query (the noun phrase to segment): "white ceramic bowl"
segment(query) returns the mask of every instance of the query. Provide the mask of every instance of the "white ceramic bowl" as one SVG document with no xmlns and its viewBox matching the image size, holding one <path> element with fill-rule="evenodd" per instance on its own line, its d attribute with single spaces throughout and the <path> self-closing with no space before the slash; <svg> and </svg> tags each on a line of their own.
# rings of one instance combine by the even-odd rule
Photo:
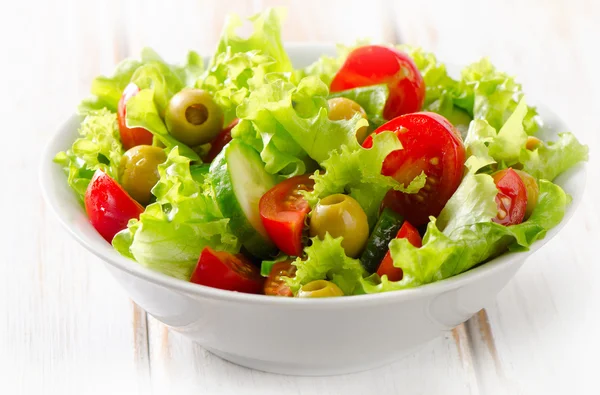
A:
<svg viewBox="0 0 600 395">
<path fill-rule="evenodd" d="M 90 225 L 83 209 L 70 189 L 60 167 L 51 163 L 55 153 L 68 148 L 76 137 L 79 119 L 73 115 L 53 136 L 42 157 L 41 182 L 44 197 L 62 224 L 79 243 L 104 260 L 108 269 L 127 291 L 135 302 L 153 316 L 173 329 L 196 341 L 215 354 L 237 364 L 269 372 L 297 375 L 328 375 L 355 372 L 387 364 L 409 353 L 466 320 L 490 303 L 531 254 L 554 236 L 572 215 L 582 196 L 586 177 L 585 165 L 580 165 L 562 175 L 555 181 L 574 197 L 562 223 L 548 233 L 545 239 L 535 243 L 530 252 L 506 254 L 458 276 L 410 290 L 380 294 L 316 300 L 312 299 L 278 298 L 229 292 L 181 281 L 148 269 L 118 254 Z M 306 65 L 323 53 L 333 53 L 333 45 L 289 45 L 289 53 L 296 66 Z M 551 112 L 540 107 L 546 126 L 542 133 L 550 136 L 569 129 Z M 394 339 L 393 343 L 372 341 L 376 338 Z"/>
</svg>

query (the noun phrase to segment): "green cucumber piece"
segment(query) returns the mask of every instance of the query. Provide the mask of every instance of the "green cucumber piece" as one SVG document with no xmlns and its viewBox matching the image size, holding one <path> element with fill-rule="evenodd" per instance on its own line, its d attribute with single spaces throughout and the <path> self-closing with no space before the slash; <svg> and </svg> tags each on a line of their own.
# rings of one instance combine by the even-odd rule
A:
<svg viewBox="0 0 600 395">
<path fill-rule="evenodd" d="M 381 214 L 369 239 L 366 247 L 360 258 L 360 262 L 369 273 L 374 273 L 383 259 L 389 248 L 390 241 L 395 238 L 403 222 L 403 217 L 389 208 L 385 208 Z"/>
<path fill-rule="evenodd" d="M 190 172 L 193 179 L 199 184 L 203 184 L 209 172 L 210 165 L 205 163 L 201 164 L 195 164 L 190 166 Z"/>
<path fill-rule="evenodd" d="M 270 240 L 262 223 L 259 212 L 259 199 L 276 184 L 275 177 L 265 171 L 264 165 L 258 153 L 252 147 L 233 139 L 214 160 L 210 167 L 210 175 L 211 185 L 219 208 L 224 216 L 230 219 L 230 226 L 233 233 L 238 237 L 245 248 L 252 254 L 261 258 L 271 258 L 276 251 L 275 246 Z"/>
</svg>

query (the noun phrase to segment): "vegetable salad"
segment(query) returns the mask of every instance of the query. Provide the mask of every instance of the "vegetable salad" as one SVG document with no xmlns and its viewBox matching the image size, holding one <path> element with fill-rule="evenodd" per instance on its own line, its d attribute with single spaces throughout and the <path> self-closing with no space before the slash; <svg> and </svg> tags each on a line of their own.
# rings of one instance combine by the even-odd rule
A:
<svg viewBox="0 0 600 395">
<path fill-rule="evenodd" d="M 283 10 L 269 9 L 250 18 L 255 31 L 245 39 L 235 34 L 242 21 L 236 16 L 228 18 L 215 53 L 205 65 L 201 56 L 192 50 L 182 65 L 169 64 L 151 49 L 144 49 L 139 59 L 127 59 L 119 64 L 111 77 L 99 76 L 92 82 L 91 97 L 80 103 L 81 125 L 71 148 L 57 154 L 54 161 L 64 169 L 68 183 L 80 199 L 93 226 L 119 253 L 149 268 L 182 280 L 232 291 L 287 297 L 330 297 L 383 292 L 414 287 L 452 277 L 508 251 L 524 251 L 562 220 L 570 198 L 552 179 L 587 157 L 588 149 L 570 133 L 560 133 L 555 141 L 543 141 L 536 136 L 541 124 L 535 108 L 527 105 L 521 85 L 484 59 L 462 68 L 459 78 L 452 77 L 434 55 L 415 47 L 361 44 L 339 47 L 337 56 L 323 56 L 305 68 L 294 68 L 280 37 Z"/>
</svg>

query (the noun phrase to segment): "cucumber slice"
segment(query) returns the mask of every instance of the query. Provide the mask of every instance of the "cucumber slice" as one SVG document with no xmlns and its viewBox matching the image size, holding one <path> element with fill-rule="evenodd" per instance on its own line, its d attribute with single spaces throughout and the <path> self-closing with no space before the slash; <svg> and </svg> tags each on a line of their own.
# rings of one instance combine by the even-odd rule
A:
<svg viewBox="0 0 600 395">
<path fill-rule="evenodd" d="M 268 258 L 277 250 L 270 240 L 262 223 L 259 212 L 259 199 L 276 184 L 274 176 L 266 172 L 262 161 L 258 153 L 252 148 L 236 140 L 232 140 L 215 159 L 210 167 L 211 185 L 213 189 L 218 206 L 224 216 L 230 219 L 231 230 L 251 254 L 261 258 Z"/>
<path fill-rule="evenodd" d="M 383 259 L 389 248 L 390 241 L 395 238 L 403 222 L 403 217 L 389 208 L 385 208 L 379 218 L 377 223 L 367 243 L 367 245 L 360 259 L 363 266 L 369 273 L 374 273 Z"/>
</svg>

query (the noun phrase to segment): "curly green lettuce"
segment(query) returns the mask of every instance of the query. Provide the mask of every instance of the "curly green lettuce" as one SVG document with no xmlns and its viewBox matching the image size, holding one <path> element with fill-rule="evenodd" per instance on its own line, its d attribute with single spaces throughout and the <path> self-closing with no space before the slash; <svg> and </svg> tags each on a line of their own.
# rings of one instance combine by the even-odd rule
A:
<svg viewBox="0 0 600 395">
<path fill-rule="evenodd" d="M 219 54 L 229 51 L 233 54 L 259 50 L 263 56 L 271 57 L 273 61 L 266 69 L 267 72 L 292 72 L 292 64 L 283 46 L 281 38 L 281 23 L 285 17 L 286 11 L 282 8 L 268 8 L 262 12 L 254 15 L 248 18 L 253 27 L 253 32 L 247 38 L 243 38 L 237 35 L 236 30 L 244 24 L 242 20 L 237 14 L 232 14 L 227 17 L 216 51 L 209 65 L 209 69 L 213 68 L 219 61 Z"/>
<path fill-rule="evenodd" d="M 385 275 L 380 279 L 376 276 L 371 276 L 361 281 L 364 292 L 369 293 L 385 292 L 413 287 L 441 280 L 461 273 L 506 251 L 525 251 L 537 240 L 543 238 L 548 230 L 559 224 L 563 217 L 569 200 L 567 195 L 560 187 L 544 179 L 540 183 L 540 193 L 537 207 L 527 221 L 517 225 L 505 226 L 492 222 L 488 216 L 492 214 L 492 210 L 478 210 L 470 217 L 465 209 L 460 219 L 443 226 L 434 220 L 429 223 L 421 248 L 414 247 L 405 239 L 394 239 L 390 244 L 390 250 L 395 266 L 403 270 L 403 279 L 397 282 L 389 281 Z M 463 198 L 466 206 L 473 206 L 471 199 L 485 200 L 491 209 L 494 196 L 497 192 L 489 175 L 469 175 L 455 194 L 457 200 Z M 459 205 L 451 205 L 442 216 L 452 217 L 457 214 L 449 211 L 458 209 Z"/>
<path fill-rule="evenodd" d="M 471 64 L 462 69 L 460 82 L 461 100 L 457 105 L 468 111 L 476 119 L 486 120 L 493 127 L 499 130 L 516 110 L 524 95 L 522 87 L 515 78 L 497 70 L 491 63 L 488 58 L 484 58 L 479 61 Z M 537 120 L 537 111 L 532 107 L 528 107 L 523 120 L 524 131 L 529 135 L 535 134 L 539 128 Z"/>
<path fill-rule="evenodd" d="M 133 219 L 128 223 L 128 228 L 118 233 L 114 238 L 112 243 L 115 249 L 123 255 L 133 259 L 142 265 L 176 278 L 185 280 L 189 279 L 203 248 L 210 247 L 216 250 L 237 253 L 240 247 L 238 240 L 229 229 L 229 219 L 223 217 L 216 204 L 210 187 L 206 179 L 206 167 L 198 166 L 190 168 L 190 159 L 179 154 L 178 148 L 174 148 L 169 154 L 166 162 L 159 166 L 160 179 L 151 192 L 156 196 L 156 202 L 148 206 L 138 220 Z"/>
<path fill-rule="evenodd" d="M 522 169 L 536 178 L 553 180 L 559 175 L 573 166 L 580 162 L 588 160 L 588 147 L 580 143 L 572 133 L 560 133 L 557 141 L 543 142 L 533 150 L 522 149 L 519 160 L 523 167 Z"/>
<path fill-rule="evenodd" d="M 388 86 L 384 84 L 379 85 L 376 85 L 351 89 L 334 93 L 330 93 L 329 98 L 335 98 L 342 97 L 352 100 L 360 105 L 364 109 L 370 124 L 372 130 L 374 130 L 385 122 L 383 115 L 383 113 L 389 94 Z"/>
<path fill-rule="evenodd" d="M 93 80 L 91 88 L 92 97 L 83 100 L 79 106 L 78 110 L 82 115 L 92 111 L 106 108 L 113 112 L 117 111 L 118 103 L 126 86 L 131 82 L 134 75 L 139 68 L 148 64 L 153 64 L 159 67 L 161 71 L 168 70 L 168 73 L 173 73 L 184 86 L 193 86 L 197 78 L 204 71 L 202 58 L 195 51 L 190 51 L 187 56 L 185 64 L 179 65 L 175 65 L 167 64 L 156 52 L 149 48 L 143 48 L 141 52 L 140 59 L 126 59 L 117 65 L 112 76 L 108 77 L 104 76 L 97 77 Z"/>
<path fill-rule="evenodd" d="M 99 169 L 103 171 L 114 179 L 118 179 L 119 171 L 119 165 L 123 152 L 117 122 L 116 115 L 105 109 L 89 112 L 81 124 L 78 137 L 66 152 L 60 152 L 55 156 L 54 161 L 62 166 L 68 177 L 68 184 L 76 193 L 82 202 L 89 183 L 95 171 Z"/>
<path fill-rule="evenodd" d="M 286 278 L 287 283 L 294 294 L 304 285 L 312 281 L 317 280 L 325 279 L 333 282 L 343 291 L 344 295 L 351 295 L 359 291 L 360 280 L 363 276 L 364 270 L 358 259 L 351 258 L 346 255 L 343 247 L 341 246 L 342 238 L 333 238 L 328 232 L 322 240 L 316 237 L 311 239 L 312 245 L 305 248 L 306 259 L 299 258 L 293 263 L 297 268 L 296 275 L 292 278 Z"/>
<path fill-rule="evenodd" d="M 279 173 L 287 177 L 305 173 L 315 168 L 315 162 L 320 163 L 326 160 L 331 152 L 345 146 L 354 151 L 360 147 L 356 139 L 356 132 L 360 127 L 369 125 L 367 121 L 358 116 L 348 120 L 335 121 L 329 120 L 327 103 L 328 87 L 316 77 L 305 77 L 297 86 L 284 78 L 276 77 L 251 92 L 237 109 L 237 114 L 241 121 L 232 132 L 232 136 L 243 141 L 259 152 L 268 172 L 274 174 Z"/>
<path fill-rule="evenodd" d="M 263 84 L 268 73 L 289 73 L 292 69 L 291 63 L 283 47 L 281 39 L 281 22 L 285 13 L 282 9 L 274 8 L 268 8 L 263 12 L 248 18 L 252 22 L 253 32 L 246 38 L 241 38 L 236 33 L 237 28 L 243 23 L 238 16 L 233 16 L 228 19 L 223 30 L 217 49 L 210 62 L 209 67 L 197 82 L 196 86 L 212 93 L 215 100 L 224 111 L 226 124 L 236 117 L 236 107 L 249 95 L 250 91 Z"/>
<path fill-rule="evenodd" d="M 490 172 L 497 168 L 508 167 L 520 168 L 538 179 L 553 180 L 560 174 L 576 164 L 588 160 L 588 147 L 582 144 L 570 133 L 559 134 L 558 141 L 542 142 L 533 150 L 525 148 L 528 136 L 524 126 L 527 122 L 528 108 L 522 98 L 515 110 L 498 131 L 485 120 L 476 120 L 471 123 L 465 139 L 465 146 L 467 153 L 466 165 L 472 172 L 483 171 Z"/>
<path fill-rule="evenodd" d="M 372 149 L 359 148 L 352 150 L 345 146 L 331 153 L 330 157 L 321 163 L 326 172 L 317 172 L 311 177 L 316 181 L 312 192 L 306 192 L 305 196 L 311 206 L 315 205 L 319 199 L 337 193 L 346 193 L 356 199 L 367 215 L 371 227 L 375 224 L 381 204 L 387 192 L 392 189 L 398 190 L 407 193 L 416 193 L 425 185 L 426 177 L 423 173 L 413 179 L 409 185 L 400 184 L 391 177 L 383 176 L 381 172 L 384 159 L 393 151 L 403 149 L 395 133 L 383 132 L 374 136 Z"/>
</svg>

